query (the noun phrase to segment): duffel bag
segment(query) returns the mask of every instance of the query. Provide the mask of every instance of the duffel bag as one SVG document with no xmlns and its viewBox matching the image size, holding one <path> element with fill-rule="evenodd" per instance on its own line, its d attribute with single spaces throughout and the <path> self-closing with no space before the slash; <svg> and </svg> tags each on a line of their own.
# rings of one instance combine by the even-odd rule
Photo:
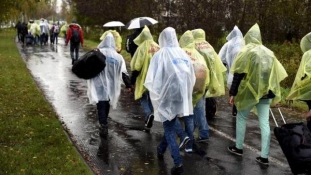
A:
<svg viewBox="0 0 311 175">
<path fill-rule="evenodd" d="M 88 52 L 82 56 L 76 61 L 74 63 L 72 67 L 72 72 L 80 78 L 86 79 L 90 79 L 96 76 L 102 71 L 103 71 L 106 65 L 106 61 L 105 63 L 106 57 L 98 50 L 93 50 Z"/>
</svg>

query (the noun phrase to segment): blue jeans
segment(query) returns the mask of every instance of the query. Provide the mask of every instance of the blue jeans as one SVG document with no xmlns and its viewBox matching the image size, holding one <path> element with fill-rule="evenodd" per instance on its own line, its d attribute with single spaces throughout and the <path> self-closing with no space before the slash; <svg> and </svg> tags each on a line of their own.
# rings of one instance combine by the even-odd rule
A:
<svg viewBox="0 0 311 175">
<path fill-rule="evenodd" d="M 164 154 L 168 146 L 169 150 L 174 162 L 174 165 L 178 166 L 182 165 L 182 159 L 180 155 L 179 149 L 179 145 L 177 143 L 175 136 L 176 131 L 180 129 L 177 128 L 182 126 L 180 124 L 178 125 L 179 122 L 178 121 L 177 117 L 170 121 L 167 121 L 163 122 L 164 131 L 164 135 L 162 139 L 162 140 L 158 146 L 157 150 L 160 154 Z"/>
<path fill-rule="evenodd" d="M 79 49 L 80 43 L 74 43 L 70 42 L 70 51 L 71 59 L 74 60 L 78 60 L 79 56 Z"/>
<path fill-rule="evenodd" d="M 194 109 L 194 116 L 193 114 L 194 120 L 194 131 L 198 126 L 199 130 L 199 137 L 201 138 L 208 139 L 209 137 L 209 127 L 206 119 L 205 112 L 205 99 L 203 96 L 197 103 Z"/>
<path fill-rule="evenodd" d="M 109 112 L 110 106 L 109 101 L 99 101 L 97 104 L 97 108 L 99 123 L 102 125 L 106 125 L 108 124 L 107 120 Z"/>
<path fill-rule="evenodd" d="M 185 130 L 183 130 L 183 129 L 180 122 L 177 119 L 176 126 L 177 124 L 176 131 L 178 136 L 181 140 L 182 141 L 185 136 L 184 132 L 190 139 L 191 140 L 187 143 L 186 148 L 187 149 L 192 149 L 192 146 L 194 142 L 194 138 L 193 134 L 194 130 L 194 120 L 193 115 L 188 116 L 182 117 L 182 118 L 184 122 Z"/>
<path fill-rule="evenodd" d="M 57 45 L 58 43 L 58 37 L 59 33 L 55 33 L 53 34 L 54 40 L 54 41 Z"/>
<path fill-rule="evenodd" d="M 141 98 L 140 101 L 140 102 L 145 114 L 145 117 L 144 118 L 146 122 L 148 120 L 148 116 L 152 113 L 153 113 L 153 107 L 150 99 L 149 92 L 147 91 L 143 93 Z"/>
</svg>

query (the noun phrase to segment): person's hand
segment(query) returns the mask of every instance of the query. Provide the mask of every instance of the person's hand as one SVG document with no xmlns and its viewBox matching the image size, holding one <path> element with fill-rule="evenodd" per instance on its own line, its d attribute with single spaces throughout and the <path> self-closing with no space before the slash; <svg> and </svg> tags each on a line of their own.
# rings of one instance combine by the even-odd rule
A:
<svg viewBox="0 0 311 175">
<path fill-rule="evenodd" d="M 232 107 L 234 103 L 234 96 L 230 96 L 229 101 L 229 105 Z"/>
<path fill-rule="evenodd" d="M 126 91 L 127 92 L 129 93 L 132 92 L 132 88 L 127 88 Z"/>
</svg>

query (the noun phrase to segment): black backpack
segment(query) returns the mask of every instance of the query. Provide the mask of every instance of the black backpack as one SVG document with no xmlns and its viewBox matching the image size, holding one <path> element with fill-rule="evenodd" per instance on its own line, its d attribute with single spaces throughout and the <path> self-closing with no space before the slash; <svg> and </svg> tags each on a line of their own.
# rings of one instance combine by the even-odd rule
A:
<svg viewBox="0 0 311 175">
<path fill-rule="evenodd" d="M 214 118 L 216 114 L 217 110 L 217 102 L 215 98 L 211 97 L 210 98 L 206 98 L 205 104 L 206 118 L 207 120 L 210 119 Z"/>
<path fill-rule="evenodd" d="M 102 71 L 103 71 L 106 65 L 106 57 L 98 50 L 91 50 L 82 56 L 73 64 L 72 68 L 72 72 L 78 76 L 80 78 L 86 79 L 90 79 L 96 76 Z"/>
<path fill-rule="evenodd" d="M 79 32 L 80 28 L 77 29 L 71 28 L 72 32 L 72 36 L 70 41 L 74 43 L 79 43 L 80 41 L 80 30 Z"/>
</svg>

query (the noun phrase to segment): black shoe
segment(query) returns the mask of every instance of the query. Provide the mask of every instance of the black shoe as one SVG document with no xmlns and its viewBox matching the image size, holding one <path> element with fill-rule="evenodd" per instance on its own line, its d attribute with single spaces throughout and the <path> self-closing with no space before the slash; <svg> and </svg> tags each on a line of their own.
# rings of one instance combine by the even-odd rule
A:
<svg viewBox="0 0 311 175">
<path fill-rule="evenodd" d="M 152 114 L 151 113 L 148 117 L 148 118 L 145 125 L 147 128 L 151 128 L 153 125 L 154 115 Z"/>
<path fill-rule="evenodd" d="M 171 170 L 171 175 L 178 175 L 182 174 L 184 170 L 183 171 L 183 166 L 181 165 L 179 166 L 174 166 Z"/>
<path fill-rule="evenodd" d="M 99 129 L 99 135 L 104 138 L 106 138 L 108 134 L 108 125 L 106 125 L 102 124 Z"/>
<path fill-rule="evenodd" d="M 72 66 L 74 64 L 75 60 L 72 59 Z"/>
<path fill-rule="evenodd" d="M 237 109 L 235 105 L 233 105 L 232 110 L 232 115 L 235 116 L 237 115 Z"/>
<path fill-rule="evenodd" d="M 239 156 L 242 156 L 243 152 L 243 150 L 241 149 L 239 149 L 234 146 L 230 147 L 228 147 L 229 152 L 230 152 Z"/>
<path fill-rule="evenodd" d="M 179 149 L 183 149 L 183 148 L 190 140 L 191 139 L 187 136 L 185 137 L 184 137 L 179 146 Z"/>
<path fill-rule="evenodd" d="M 199 142 L 203 143 L 207 143 L 209 140 L 209 138 L 204 138 L 198 137 L 200 138 L 196 139 L 196 142 L 201 143 Z"/>
<path fill-rule="evenodd" d="M 269 165 L 269 161 L 268 158 L 256 157 L 256 161 L 261 164 L 264 165 L 268 166 Z"/>
</svg>

